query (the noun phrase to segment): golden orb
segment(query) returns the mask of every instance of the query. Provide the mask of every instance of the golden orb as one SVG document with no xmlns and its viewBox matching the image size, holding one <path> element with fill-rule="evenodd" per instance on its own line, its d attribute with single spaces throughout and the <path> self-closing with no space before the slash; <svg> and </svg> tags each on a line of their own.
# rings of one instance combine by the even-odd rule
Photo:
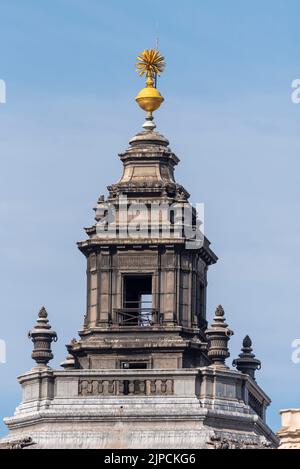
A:
<svg viewBox="0 0 300 469">
<path fill-rule="evenodd" d="M 153 112 L 159 108 L 164 99 L 160 93 L 156 88 L 152 87 L 146 87 L 141 90 L 138 94 L 135 99 L 138 104 L 144 111 L 149 112 Z"/>
</svg>

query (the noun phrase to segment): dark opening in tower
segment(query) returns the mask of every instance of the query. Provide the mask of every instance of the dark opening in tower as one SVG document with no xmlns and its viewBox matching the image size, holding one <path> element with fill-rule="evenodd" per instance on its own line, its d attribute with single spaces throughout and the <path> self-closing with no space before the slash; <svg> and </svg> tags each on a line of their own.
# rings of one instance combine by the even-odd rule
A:
<svg viewBox="0 0 300 469">
<path fill-rule="evenodd" d="M 153 321 L 152 315 L 153 311 L 152 298 L 152 275 L 124 275 L 123 296 L 123 321 L 130 325 L 137 325 L 144 326 L 151 325 Z"/>
</svg>

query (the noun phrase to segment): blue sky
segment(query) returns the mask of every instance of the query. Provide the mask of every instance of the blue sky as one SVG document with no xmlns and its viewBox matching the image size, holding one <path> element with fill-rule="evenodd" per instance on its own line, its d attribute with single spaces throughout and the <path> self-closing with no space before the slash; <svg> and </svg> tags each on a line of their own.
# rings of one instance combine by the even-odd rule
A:
<svg viewBox="0 0 300 469">
<path fill-rule="evenodd" d="M 262 370 L 258 374 L 258 382 L 274 401 L 268 413 L 268 422 L 276 431 L 280 425 L 278 414 L 280 408 L 299 407 L 300 366 L 291 362 L 291 341 L 300 337 L 300 316 L 299 311 L 300 271 L 300 151 L 299 130 L 300 106 L 291 102 L 291 81 L 300 77 L 298 45 L 300 4 L 295 0 L 254 0 L 248 3 L 237 0 L 172 0 L 144 2 L 133 0 L 53 0 L 49 2 L 34 0 L 1 0 L 0 57 L 0 76 L 7 84 L 7 103 L 0 106 L 0 263 L 0 338 L 7 342 L 7 364 L 0 364 L 0 416 L 10 415 L 21 398 L 16 376 L 32 367 L 31 346 L 26 333 L 34 325 L 39 306 L 46 304 L 51 322 L 59 337 L 52 366 L 58 366 L 65 356 L 65 346 L 80 328 L 85 310 L 85 260 L 76 247 L 76 241 L 84 238 L 83 228 L 93 222 L 92 208 L 98 196 L 106 191 L 106 186 L 119 178 L 122 166 L 116 154 L 126 148 L 129 138 L 140 130 L 144 118 L 133 99 L 143 85 L 134 70 L 135 57 L 141 50 L 154 46 L 158 34 L 161 50 L 166 57 L 167 67 L 158 85 L 166 101 L 156 115 L 158 130 L 169 138 L 172 148 L 181 159 L 175 176 L 192 194 L 192 202 L 205 202 L 205 230 L 220 261 L 209 271 L 208 320 L 219 303 L 224 306 L 228 322 L 235 333 L 231 341 L 232 359 L 237 355 L 244 334 L 251 334 L 257 357 L 262 360 Z"/>
</svg>

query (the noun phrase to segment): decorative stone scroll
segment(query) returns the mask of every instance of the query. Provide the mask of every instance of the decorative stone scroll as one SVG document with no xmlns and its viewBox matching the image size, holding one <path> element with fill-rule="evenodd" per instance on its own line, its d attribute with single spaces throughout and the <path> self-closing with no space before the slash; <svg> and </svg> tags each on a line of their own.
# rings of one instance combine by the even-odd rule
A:
<svg viewBox="0 0 300 469">
<path fill-rule="evenodd" d="M 271 443 L 265 439 L 241 438 L 226 437 L 222 437 L 217 435 L 213 435 L 210 437 L 210 441 L 208 441 L 208 445 L 210 445 L 215 449 L 271 449 L 272 447 Z"/>
<path fill-rule="evenodd" d="M 104 396 L 123 395 L 173 395 L 174 391 L 174 381 L 170 379 L 116 379 L 118 380 L 110 379 L 80 379 L 78 383 L 78 395 L 83 396 L 95 396 L 100 395 Z"/>
<path fill-rule="evenodd" d="M 22 449 L 29 446 L 34 445 L 35 445 L 31 437 L 24 437 L 26 438 L 10 440 L 5 442 L 0 442 L 0 449 Z"/>
</svg>

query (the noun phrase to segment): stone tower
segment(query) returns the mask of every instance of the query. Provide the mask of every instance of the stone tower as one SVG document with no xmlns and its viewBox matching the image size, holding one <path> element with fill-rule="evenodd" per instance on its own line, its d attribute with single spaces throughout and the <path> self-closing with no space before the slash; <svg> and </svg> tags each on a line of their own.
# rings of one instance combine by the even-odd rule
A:
<svg viewBox="0 0 300 469">
<path fill-rule="evenodd" d="M 227 326 L 223 307 L 217 307 L 212 325 L 208 327 L 206 315 L 207 270 L 217 259 L 208 240 L 201 232 L 201 221 L 190 204 L 188 191 L 174 179 L 174 169 L 179 160 L 169 147 L 169 141 L 155 130 L 152 113 L 164 99 L 154 85 L 154 75 L 162 70 L 163 58 L 155 51 L 144 51 L 139 60 L 147 76 L 146 87 L 137 96 L 136 101 L 148 113 L 143 130 L 131 139 L 127 150 L 119 155 L 123 165 L 123 174 L 118 182 L 108 187 L 108 197 L 100 196 L 95 209 L 95 224 L 86 229 L 87 239 L 77 244 L 87 261 L 87 309 L 79 340 L 73 339 L 67 346 L 68 354 L 60 370 L 49 368 L 48 361 L 52 358 L 51 343 L 57 336 L 48 324 L 47 311 L 42 307 L 36 326 L 29 333 L 34 345 L 33 357 L 38 366 L 18 378 L 23 389 L 23 399 L 14 416 L 4 419 L 11 433 L 2 443 L 8 446 L 30 441 L 31 447 L 46 448 L 243 448 L 276 447 L 279 441 L 266 424 L 265 410 L 271 401 L 255 381 L 255 371 L 260 365 L 247 342 L 240 357 L 234 361 L 237 371 L 230 369 L 225 362 L 229 355 L 228 341 L 233 333 Z"/>
<path fill-rule="evenodd" d="M 208 267 L 218 259 L 210 249 L 208 240 L 197 237 L 196 214 L 188 202 L 189 193 L 174 178 L 174 168 L 179 160 L 169 147 L 167 139 L 153 130 L 144 130 L 131 139 L 128 149 L 120 155 L 123 166 L 123 174 L 119 182 L 108 187 L 108 198 L 100 197 L 96 209 L 96 224 L 85 230 L 90 238 L 77 244 L 87 259 L 87 312 L 79 341 L 68 346 L 69 353 L 75 358 L 75 368 L 112 369 L 128 368 L 133 369 L 178 369 L 208 365 L 205 333 L 206 325 L 206 295 Z M 183 221 L 184 213 L 190 215 L 190 226 L 186 227 Z M 186 231 L 192 239 L 187 239 Z"/>
</svg>

